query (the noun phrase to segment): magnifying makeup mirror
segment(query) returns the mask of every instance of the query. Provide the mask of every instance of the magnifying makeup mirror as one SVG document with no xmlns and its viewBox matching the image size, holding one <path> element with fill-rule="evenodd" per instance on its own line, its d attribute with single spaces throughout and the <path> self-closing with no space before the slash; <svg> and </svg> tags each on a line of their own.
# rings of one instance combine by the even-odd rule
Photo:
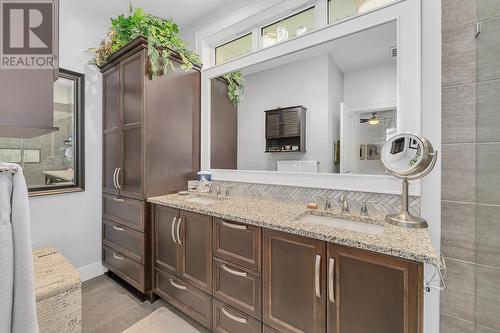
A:
<svg viewBox="0 0 500 333">
<path fill-rule="evenodd" d="M 402 227 L 411 228 L 428 228 L 426 220 L 420 217 L 411 215 L 408 209 L 409 181 L 420 179 L 430 173 L 434 167 L 437 160 L 437 151 L 434 151 L 431 143 L 424 138 L 410 133 L 401 133 L 389 139 L 382 148 L 381 157 L 382 164 L 386 171 L 396 177 L 403 179 L 402 188 L 402 213 L 387 215 L 385 219 L 388 223 Z"/>
</svg>

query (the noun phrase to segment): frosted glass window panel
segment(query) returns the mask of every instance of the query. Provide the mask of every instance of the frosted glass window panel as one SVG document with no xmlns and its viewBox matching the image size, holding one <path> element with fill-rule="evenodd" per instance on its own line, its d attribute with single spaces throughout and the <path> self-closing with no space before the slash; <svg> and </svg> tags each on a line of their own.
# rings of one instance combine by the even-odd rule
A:
<svg viewBox="0 0 500 333">
<path fill-rule="evenodd" d="M 315 29 L 316 24 L 315 11 L 315 7 L 312 7 L 265 27 L 261 31 L 261 43 L 263 48 L 268 47 L 273 45 L 304 34 Z"/>
<path fill-rule="evenodd" d="M 22 150 L 20 149 L 15 149 L 4 148 L 0 149 L 0 162 L 17 163 L 21 163 Z"/>
<path fill-rule="evenodd" d="M 26 163 L 40 163 L 41 159 L 41 157 L 40 150 L 36 149 L 31 149 L 27 150 L 24 150 L 24 156 L 23 161 Z"/>
<path fill-rule="evenodd" d="M 251 33 L 241 37 L 219 46 L 215 48 L 215 64 L 218 65 L 251 52 L 252 50 L 252 35 Z"/>
<path fill-rule="evenodd" d="M 348 17 L 356 16 L 369 11 L 386 5 L 397 0 L 328 0 L 328 15 L 329 23 L 333 23 Z"/>
</svg>

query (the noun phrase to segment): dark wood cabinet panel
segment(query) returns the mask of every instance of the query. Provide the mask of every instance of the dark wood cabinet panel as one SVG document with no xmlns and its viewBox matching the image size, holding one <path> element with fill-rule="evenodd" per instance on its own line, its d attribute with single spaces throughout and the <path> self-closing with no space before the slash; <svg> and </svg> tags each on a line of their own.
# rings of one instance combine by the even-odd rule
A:
<svg viewBox="0 0 500 333">
<path fill-rule="evenodd" d="M 179 241 L 181 245 L 181 251 L 179 271 L 179 276 L 183 279 L 197 287 L 207 292 L 211 293 L 212 287 L 212 218 L 208 216 L 184 211 L 180 211 L 179 219 L 180 231 Z"/>
<path fill-rule="evenodd" d="M 227 82 L 223 79 L 217 78 L 211 80 L 211 142 L 210 140 L 211 148 L 210 152 L 211 162 L 210 167 L 213 169 L 237 169 L 237 121 L 238 111 L 236 106 L 231 102 L 227 96 L 228 91 L 227 86 Z"/>
<path fill-rule="evenodd" d="M 116 67 L 109 70 L 103 74 L 103 96 L 105 97 L 103 100 L 103 128 L 106 132 L 106 130 L 118 129 L 121 125 L 120 98 L 121 94 L 120 81 L 120 67 Z"/>
<path fill-rule="evenodd" d="M 103 219 L 103 229 L 102 231 L 103 243 L 107 246 L 123 253 L 134 260 L 144 265 L 145 243 L 144 233 L 142 233 L 124 226 L 105 219 Z"/>
<path fill-rule="evenodd" d="M 177 209 L 155 205 L 154 216 L 154 249 L 155 267 L 167 272 L 174 274 L 179 273 L 179 265 L 181 249 L 176 240 L 176 229 L 179 216 L 179 213 Z"/>
<path fill-rule="evenodd" d="M 142 123 L 144 104 L 144 99 L 143 88 L 145 75 L 144 72 L 145 67 L 144 64 L 144 52 L 138 52 L 122 62 L 121 66 L 122 68 L 122 101 L 123 125 L 127 126 L 139 123 Z"/>
<path fill-rule="evenodd" d="M 266 138 L 277 138 L 281 137 L 281 112 L 279 111 L 269 111 L 267 112 L 266 113 Z"/>
<path fill-rule="evenodd" d="M 259 272 L 261 271 L 261 250 L 262 246 L 261 235 L 261 228 L 259 227 L 223 220 L 218 218 L 214 218 L 214 245 L 213 247 L 214 255 L 221 258 Z"/>
<path fill-rule="evenodd" d="M 326 246 L 325 242 L 276 231 L 264 230 L 263 269 L 263 319 L 264 323 L 282 332 L 299 333 L 303 332 L 312 333 L 324 332 L 326 325 L 325 296 L 325 272 Z"/>
<path fill-rule="evenodd" d="M 132 199 L 104 193 L 103 196 L 103 217 L 107 219 L 127 226 L 138 231 L 143 232 L 145 231 L 145 205 L 144 201 Z"/>
<path fill-rule="evenodd" d="M 367 332 L 378 333 L 422 333 L 422 299 L 423 295 L 422 274 L 422 264 L 352 248 L 330 244 L 328 248 L 328 269 L 329 273 L 328 284 L 328 333 L 363 333 Z"/>
<path fill-rule="evenodd" d="M 154 281 L 155 292 L 163 298 L 194 319 L 201 324 L 210 329 L 212 328 L 212 300 L 211 296 L 172 275 L 162 272 L 156 271 Z"/>
<path fill-rule="evenodd" d="M 302 106 L 292 106 L 294 107 L 279 108 L 265 111 L 266 123 L 266 152 L 287 152 L 291 151 L 302 152 L 306 152 L 306 108 Z"/>
<path fill-rule="evenodd" d="M 118 169 L 121 165 L 121 151 L 119 148 L 121 144 L 121 133 L 118 129 L 115 129 L 104 132 L 103 137 L 103 192 L 118 195 L 119 191 L 116 181 L 116 174 Z"/>
<path fill-rule="evenodd" d="M 117 181 L 120 188 L 120 194 L 127 197 L 139 199 L 144 199 L 143 190 L 143 155 L 142 132 L 142 127 L 138 125 L 128 126 L 123 128 L 123 161 L 122 166 L 117 172 Z"/>
<path fill-rule="evenodd" d="M 213 282 L 213 296 L 229 304 L 251 316 L 257 319 L 261 320 L 261 276 L 251 271 L 214 257 L 213 266 L 214 273 Z"/>
<path fill-rule="evenodd" d="M 131 285 L 139 290 L 143 290 L 145 285 L 145 275 L 144 266 L 135 261 L 119 251 L 118 251 L 106 246 L 102 246 L 102 261 L 104 266 L 120 277 Z"/>
<path fill-rule="evenodd" d="M 262 329 L 262 323 L 259 321 L 221 302 L 214 300 L 213 303 L 213 332 L 220 333 L 261 333 Z"/>
<path fill-rule="evenodd" d="M 282 130 L 281 137 L 295 137 L 301 135 L 301 109 L 286 109 L 281 112 L 282 122 Z"/>
</svg>

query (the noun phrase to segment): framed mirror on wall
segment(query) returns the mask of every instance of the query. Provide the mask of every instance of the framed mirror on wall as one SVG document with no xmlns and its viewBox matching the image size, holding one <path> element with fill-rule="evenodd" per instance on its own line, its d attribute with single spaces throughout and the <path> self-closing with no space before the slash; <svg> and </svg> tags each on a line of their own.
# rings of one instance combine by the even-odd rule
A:
<svg viewBox="0 0 500 333">
<path fill-rule="evenodd" d="M 398 183 L 387 176 L 380 160 L 381 147 L 391 137 L 402 131 L 420 133 L 420 21 L 419 16 L 420 4 L 418 0 L 406 0 L 342 23 L 317 30 L 303 36 L 300 45 L 295 43 L 297 38 L 270 46 L 220 65 L 206 69 L 202 75 L 202 169 L 212 169 L 214 179 L 328 187 L 339 189 L 399 193 Z M 237 101 L 231 98 L 234 88 L 229 79 L 234 72 L 240 73 L 244 82 Z M 417 183 L 412 194 L 419 194 L 419 188 Z"/>
<path fill-rule="evenodd" d="M 60 68 L 59 77 L 54 83 L 54 125 L 59 130 L 33 139 L 0 138 L 0 160 L 18 164 L 23 168 L 30 196 L 62 193 L 74 191 L 84 190 L 84 89 L 85 83 L 84 74 L 74 72 Z"/>
</svg>

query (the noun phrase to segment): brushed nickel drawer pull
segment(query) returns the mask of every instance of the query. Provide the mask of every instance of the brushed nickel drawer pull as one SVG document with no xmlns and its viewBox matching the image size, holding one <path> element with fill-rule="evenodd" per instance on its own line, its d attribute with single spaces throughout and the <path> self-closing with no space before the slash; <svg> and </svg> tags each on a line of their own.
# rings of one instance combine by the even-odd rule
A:
<svg viewBox="0 0 500 333">
<path fill-rule="evenodd" d="M 320 255 L 316 255 L 315 264 L 315 282 L 314 280 L 315 287 L 315 291 L 316 297 L 321 298 L 320 281 L 321 261 L 321 257 Z"/>
<path fill-rule="evenodd" d="M 239 276 L 242 277 L 247 277 L 247 273 L 245 272 L 241 272 L 233 269 L 229 267 L 224 264 L 221 265 L 223 269 L 224 270 L 229 273 L 233 275 Z"/>
<path fill-rule="evenodd" d="M 180 227 L 182 220 L 182 218 L 179 218 L 177 226 L 176 235 L 177 233 L 177 240 L 180 246 L 181 244 L 182 246 L 182 242 L 180 238 Z"/>
<path fill-rule="evenodd" d="M 247 319 L 245 318 L 240 318 L 233 315 L 228 312 L 225 308 L 226 307 L 222 307 L 221 310 L 224 315 L 233 320 L 240 323 L 245 324 L 247 323 Z"/>
<path fill-rule="evenodd" d="M 178 289 L 183 290 L 187 290 L 187 286 L 183 286 L 179 284 L 175 283 L 173 279 L 170 279 L 170 281 L 171 285 Z"/>
<path fill-rule="evenodd" d="M 119 202 L 123 202 L 126 200 L 123 198 L 113 197 L 113 200 Z"/>
<path fill-rule="evenodd" d="M 116 225 L 113 225 L 113 229 L 117 231 L 124 231 L 125 229 Z"/>
<path fill-rule="evenodd" d="M 335 269 L 334 271 L 335 263 L 335 259 L 331 258 L 329 260 L 329 270 L 328 274 L 329 278 L 328 277 L 329 281 L 328 291 L 329 299 L 331 303 L 335 303 L 335 290 L 334 279 Z"/>
<path fill-rule="evenodd" d="M 247 226 L 243 225 L 234 224 L 226 222 L 227 221 L 222 221 L 222 224 L 227 227 L 234 229 L 241 230 L 246 230 L 247 228 Z"/>
<path fill-rule="evenodd" d="M 124 258 L 124 257 L 117 254 L 118 253 L 113 253 L 113 257 L 118 260 L 122 260 L 123 262 Z"/>
<path fill-rule="evenodd" d="M 177 245 L 177 242 L 175 238 L 175 225 L 177 217 L 174 217 L 172 222 L 171 233 L 172 239 L 175 245 L 176 243 Z"/>
</svg>

